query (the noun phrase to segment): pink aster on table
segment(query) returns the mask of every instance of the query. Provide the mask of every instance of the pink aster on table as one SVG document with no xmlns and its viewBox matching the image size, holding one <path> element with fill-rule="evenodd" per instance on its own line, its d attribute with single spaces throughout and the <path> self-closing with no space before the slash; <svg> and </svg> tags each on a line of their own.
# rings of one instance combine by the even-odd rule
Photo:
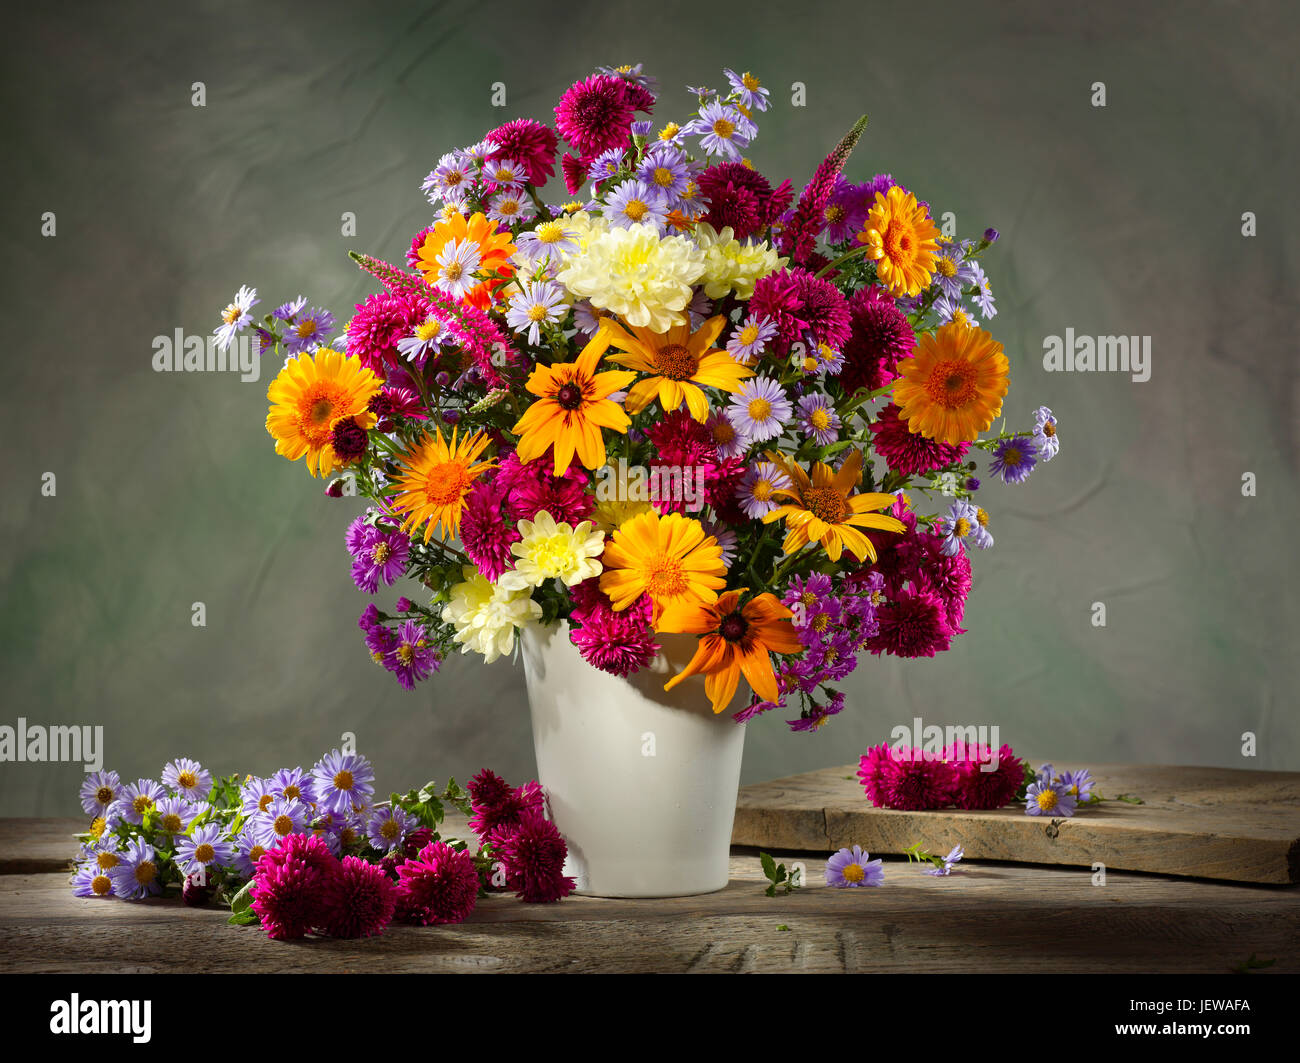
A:
<svg viewBox="0 0 1300 1063">
<path fill-rule="evenodd" d="M 341 938 L 362 938 L 382 933 L 394 917 L 398 889 L 381 868 L 357 857 L 348 855 L 343 857 L 331 884 L 322 899 L 319 928 L 330 936 Z"/>
<path fill-rule="evenodd" d="M 477 899 L 479 879 L 472 857 L 468 852 L 454 849 L 440 840 L 425 845 L 415 858 L 405 860 L 396 866 L 398 878 L 395 911 L 396 918 L 422 926 L 461 923 L 473 912 Z"/>
<path fill-rule="evenodd" d="M 528 903 L 547 903 L 557 901 L 573 892 L 575 880 L 562 874 L 567 855 L 567 845 L 554 824 L 545 818 L 538 809 L 529 809 L 521 814 L 517 823 L 509 827 L 498 828 L 491 836 L 494 851 L 502 862 L 506 880 L 506 888 Z"/>
<path fill-rule="evenodd" d="M 952 803 L 952 794 L 956 784 L 956 770 L 937 756 L 908 746 L 881 745 L 871 750 L 861 758 L 858 774 L 868 798 L 874 806 L 902 810 L 925 810 L 945 807 Z"/>
</svg>

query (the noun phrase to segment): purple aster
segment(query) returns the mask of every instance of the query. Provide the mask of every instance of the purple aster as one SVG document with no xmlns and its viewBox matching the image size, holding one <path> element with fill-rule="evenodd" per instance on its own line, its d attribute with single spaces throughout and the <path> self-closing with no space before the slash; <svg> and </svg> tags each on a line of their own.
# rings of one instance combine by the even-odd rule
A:
<svg viewBox="0 0 1300 1063">
<path fill-rule="evenodd" d="M 1076 798 L 1060 780 L 1051 781 L 1040 776 L 1038 780 L 1029 786 L 1026 796 L 1026 814 L 1037 816 L 1064 817 L 1074 816 L 1076 804 Z"/>
<path fill-rule="evenodd" d="M 356 753 L 341 753 L 338 749 L 334 749 L 319 760 L 312 771 L 318 807 L 323 811 L 350 813 L 355 804 L 367 804 L 374 792 L 374 773 L 368 759 Z"/>
<path fill-rule="evenodd" d="M 736 108 L 715 99 L 703 105 L 699 111 L 699 116 L 685 127 L 687 132 L 700 136 L 700 144 L 709 156 L 718 155 L 733 161 L 739 161 L 756 130 L 755 125 Z"/>
<path fill-rule="evenodd" d="M 772 497 L 774 492 L 781 490 L 788 490 L 793 486 L 789 476 L 773 463 L 764 461 L 748 469 L 742 478 L 738 490 L 738 496 L 742 510 L 750 519 L 761 519 L 764 515 L 777 507 L 777 500 Z"/>
<path fill-rule="evenodd" d="M 292 322 L 288 322 L 283 337 L 287 354 L 291 356 L 310 351 L 324 344 L 335 327 L 335 317 L 326 309 L 312 308 L 308 312 L 298 314 Z"/>
<path fill-rule="evenodd" d="M 372 812 L 367 828 L 367 837 L 373 847 L 380 852 L 387 852 L 397 846 L 402 845 L 415 825 L 414 821 L 403 809 L 383 805 Z"/>
<path fill-rule="evenodd" d="M 534 209 L 520 191 L 506 190 L 493 196 L 487 209 L 487 217 L 510 227 L 529 221 L 533 215 Z"/>
<path fill-rule="evenodd" d="M 193 820 L 205 809 L 207 805 L 192 804 L 181 796 L 169 796 L 160 801 L 157 806 L 155 820 L 156 830 L 161 834 L 174 836 L 184 834 L 189 828 Z"/>
<path fill-rule="evenodd" d="M 666 223 L 666 206 L 664 198 L 656 188 L 639 180 L 632 179 L 621 183 L 611 192 L 603 209 L 604 216 L 616 227 L 628 228 L 636 224 L 652 224 L 662 231 Z"/>
<path fill-rule="evenodd" d="M 106 811 L 120 796 L 122 787 L 119 775 L 114 771 L 98 771 L 87 776 L 80 789 L 80 797 L 83 809 L 87 815 L 94 817 L 104 815 Z"/>
<path fill-rule="evenodd" d="M 770 91 L 762 87 L 759 80 L 748 72 L 738 75 L 731 69 L 724 68 L 724 74 L 731 86 L 733 95 L 737 96 L 741 104 L 748 110 L 763 112 L 770 107 Z"/>
<path fill-rule="evenodd" d="M 142 825 L 144 815 L 154 809 L 158 801 L 162 800 L 166 795 L 165 789 L 155 781 L 142 778 L 135 782 L 125 785 L 115 805 L 124 820 L 137 826 Z"/>
<path fill-rule="evenodd" d="M 625 152 L 620 148 L 614 147 L 606 150 L 597 155 L 588 168 L 588 180 L 597 183 L 614 177 L 620 172 Z"/>
<path fill-rule="evenodd" d="M 376 593 L 380 578 L 389 587 L 405 573 L 409 556 L 410 542 L 409 536 L 400 530 L 386 531 L 376 526 L 366 526 L 365 533 L 357 542 L 351 572 L 355 585 L 362 590 L 372 594 Z"/>
<path fill-rule="evenodd" d="M 801 712 L 800 718 L 786 721 L 792 732 L 806 732 L 810 733 L 818 730 L 826 724 L 831 716 L 836 715 L 843 710 L 845 703 L 845 695 L 840 692 L 834 692 L 825 704 L 815 704 Z"/>
<path fill-rule="evenodd" d="M 162 889 L 156 855 L 153 846 L 138 837 L 128 842 L 125 850 L 119 854 L 119 863 L 108 871 L 116 896 L 132 899 L 140 899 L 160 893 Z"/>
<path fill-rule="evenodd" d="M 860 185 L 851 183 L 841 175 L 837 175 L 830 197 L 823 209 L 823 220 L 826 226 L 825 236 L 828 243 L 832 245 L 842 243 L 852 238 L 862 227 L 874 198 L 870 185 Z"/>
<path fill-rule="evenodd" d="M 792 405 L 777 381 L 768 377 L 759 376 L 745 380 L 731 397 L 727 415 L 738 430 L 753 442 L 761 442 L 780 436 L 784 429 L 784 423 L 791 417 Z"/>
<path fill-rule="evenodd" d="M 262 778 L 253 777 L 248 779 L 242 784 L 240 793 L 241 801 L 241 813 L 246 819 L 261 811 L 265 811 L 278 795 L 273 790 L 271 780 Z"/>
<path fill-rule="evenodd" d="M 941 521 L 944 535 L 940 549 L 943 556 L 952 557 L 964 550 L 966 538 L 972 536 L 978 527 L 976 507 L 965 501 L 958 500 L 952 503 L 948 516 Z"/>
<path fill-rule="evenodd" d="M 251 824 L 249 823 L 235 840 L 232 866 L 245 878 L 251 878 L 255 872 L 257 864 L 266 851 L 266 847 L 259 842 Z"/>
<path fill-rule="evenodd" d="M 442 156 L 434 170 L 427 176 L 422 187 L 430 202 L 435 205 L 450 192 L 462 192 L 465 186 L 474 183 L 471 172 L 460 152 L 451 152 Z"/>
<path fill-rule="evenodd" d="M 828 574 L 814 572 L 803 578 L 796 576 L 791 579 L 782 601 L 793 613 L 793 625 L 800 630 L 808 626 L 814 616 L 838 608 L 839 600 L 832 595 L 832 580 Z"/>
<path fill-rule="evenodd" d="M 488 163 L 483 174 L 484 178 L 496 186 L 496 191 L 514 191 L 522 189 L 528 177 L 525 167 L 520 163 L 510 159 L 500 158 Z"/>
<path fill-rule="evenodd" d="M 815 392 L 804 396 L 797 401 L 800 412 L 798 421 L 805 433 L 820 446 L 826 446 L 836 441 L 841 423 L 840 418 L 825 395 Z"/>
<path fill-rule="evenodd" d="M 301 295 L 295 299 L 285 302 L 272 311 L 273 317 L 285 322 L 291 322 L 303 309 L 307 303 L 307 298 Z"/>
<path fill-rule="evenodd" d="M 221 826 L 216 823 L 208 823 L 194 829 L 191 835 L 181 838 L 177 846 L 176 863 L 187 876 L 215 866 L 226 867 L 233 865 L 234 849 L 230 841 L 221 839 Z"/>
<path fill-rule="evenodd" d="M 674 202 L 686 194 L 692 175 L 692 169 L 683 152 L 674 145 L 656 143 L 646 153 L 635 175 L 648 186 L 658 190 L 663 198 Z"/>
<path fill-rule="evenodd" d="M 972 282 L 976 289 L 973 300 L 985 319 L 990 319 L 997 314 L 989 280 L 978 263 L 972 262 L 971 267 L 974 272 Z"/>
<path fill-rule="evenodd" d="M 942 866 L 937 866 L 927 870 L 926 873 L 933 876 L 947 876 L 951 874 L 955 864 L 961 861 L 964 855 L 964 848 L 960 845 L 956 845 L 951 850 L 942 860 Z"/>
<path fill-rule="evenodd" d="M 288 835 L 304 833 L 310 818 L 308 805 L 296 799 L 274 798 L 264 810 L 255 814 L 250 821 L 250 827 L 256 840 L 266 848 L 272 848 Z"/>
<path fill-rule="evenodd" d="M 959 241 L 941 241 L 933 271 L 935 283 L 943 295 L 953 303 L 959 303 L 965 288 L 975 283 L 977 276 L 975 264 L 965 259 L 965 249 Z"/>
<path fill-rule="evenodd" d="M 310 805 L 316 803 L 312 777 L 300 767 L 279 769 L 269 780 L 271 791 L 278 797 L 298 800 Z"/>
<path fill-rule="evenodd" d="M 1039 457 L 1045 462 L 1050 461 L 1059 451 L 1059 437 L 1057 433 L 1057 421 L 1049 407 L 1041 406 L 1034 412 L 1035 422 L 1033 438 L 1038 450 Z"/>
<path fill-rule="evenodd" d="M 201 801 L 206 799 L 212 787 L 212 775 L 195 760 L 181 757 L 174 760 L 164 767 L 161 778 L 164 785 L 170 787 L 191 801 Z"/>
<path fill-rule="evenodd" d="M 768 317 L 749 314 L 743 322 L 735 327 L 728 341 L 726 349 L 736 360 L 746 365 L 752 365 L 764 352 L 767 344 L 778 332 L 777 324 Z"/>
<path fill-rule="evenodd" d="M 878 886 L 883 884 L 883 861 L 879 858 L 873 860 L 869 859 L 869 854 L 856 844 L 850 849 L 842 848 L 828 859 L 825 871 L 825 880 L 828 886 L 843 888 Z"/>
<path fill-rule="evenodd" d="M 1015 436 L 998 442 L 993 449 L 994 459 L 990 464 L 989 471 L 1003 480 L 1006 484 L 1020 484 L 1026 480 L 1036 463 L 1038 455 L 1037 447 L 1033 440 L 1026 436 Z"/>
<path fill-rule="evenodd" d="M 537 346 L 541 341 L 541 325 L 546 324 L 559 324 L 568 313 L 564 289 L 549 281 L 523 280 L 509 300 L 506 322 L 516 333 L 527 332 L 528 343 Z"/>
<path fill-rule="evenodd" d="M 724 460 L 742 455 L 750 442 L 736 429 L 724 412 L 719 411 L 712 414 L 705 424 L 717 449 L 717 457 Z"/>
<path fill-rule="evenodd" d="M 1083 803 L 1088 801 L 1092 795 L 1094 782 L 1088 769 L 1083 769 L 1076 771 L 1064 771 L 1060 778 L 1060 782 L 1067 792 L 1074 797 L 1077 803 Z"/>
<path fill-rule="evenodd" d="M 425 679 L 438 669 L 440 659 L 436 650 L 431 644 L 427 632 L 416 620 L 405 620 L 396 631 L 394 642 L 383 661 L 385 667 L 395 675 L 400 685 L 407 690 L 412 690 L 416 681 Z"/>
<path fill-rule="evenodd" d="M 100 868 L 94 861 L 77 866 L 71 884 L 73 892 L 78 897 L 106 898 L 114 896 L 113 882 L 109 872 Z"/>
</svg>

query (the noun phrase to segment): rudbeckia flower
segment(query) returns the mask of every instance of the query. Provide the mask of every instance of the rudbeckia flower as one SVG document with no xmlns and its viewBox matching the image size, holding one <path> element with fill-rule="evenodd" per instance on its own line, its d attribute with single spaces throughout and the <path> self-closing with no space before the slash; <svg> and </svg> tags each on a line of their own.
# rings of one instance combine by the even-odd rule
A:
<svg viewBox="0 0 1300 1063">
<path fill-rule="evenodd" d="M 495 466 L 495 462 L 476 460 L 491 440 L 483 431 L 458 441 L 456 428 L 449 444 L 436 427 L 433 436 L 426 437 L 424 442 L 398 458 L 403 472 L 395 481 L 399 490 L 392 500 L 394 508 L 407 514 L 401 528 L 409 533 L 425 523 L 423 539 L 427 544 L 437 526 L 441 525 L 443 538 L 455 538 L 459 533 L 460 519 L 472 484 L 483 472 Z"/>
</svg>

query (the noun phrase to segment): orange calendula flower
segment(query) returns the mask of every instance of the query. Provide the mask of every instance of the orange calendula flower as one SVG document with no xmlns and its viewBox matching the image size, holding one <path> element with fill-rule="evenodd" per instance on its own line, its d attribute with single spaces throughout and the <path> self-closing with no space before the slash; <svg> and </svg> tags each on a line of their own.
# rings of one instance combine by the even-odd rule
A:
<svg viewBox="0 0 1300 1063">
<path fill-rule="evenodd" d="M 837 473 L 821 461 L 814 464 L 810 475 L 798 464 L 787 462 L 782 455 L 769 451 L 766 456 L 788 474 L 793 482 L 791 488 L 774 490 L 771 497 L 789 499 L 763 516 L 764 524 L 785 518 L 787 531 L 783 547 L 786 554 L 794 553 L 810 542 L 819 542 L 832 561 L 838 561 L 845 547 L 860 561 L 876 562 L 877 556 L 871 540 L 859 528 L 867 528 L 902 533 L 906 528 L 897 518 L 876 512 L 894 505 L 897 496 L 886 493 L 851 493 L 861 476 L 862 452 L 852 449 Z"/>
<path fill-rule="evenodd" d="M 457 536 L 466 498 L 475 479 L 497 463 L 476 460 L 491 440 L 483 431 L 458 441 L 455 428 L 449 445 L 435 426 L 435 433 L 410 452 L 398 456 L 402 472 L 394 482 L 399 490 L 392 500 L 394 508 L 407 514 L 401 528 L 409 533 L 425 523 L 424 541 L 429 542 L 436 525 L 441 525 L 443 540 Z"/>
<path fill-rule="evenodd" d="M 634 516 L 621 525 L 607 542 L 601 559 L 604 569 L 600 577 L 600 589 L 611 598 L 614 611 L 624 610 L 646 593 L 654 604 L 653 616 L 656 624 L 661 611 L 672 606 L 711 604 L 717 600 L 717 592 L 725 586 L 726 568 L 721 559 L 721 548 L 714 536 L 706 536 L 700 521 L 677 514 L 662 517 L 653 510 Z"/>
<path fill-rule="evenodd" d="M 698 647 L 687 667 L 664 686 L 667 691 L 691 675 L 705 675 L 705 689 L 715 713 L 724 712 L 735 693 L 742 673 L 754 691 L 763 701 L 777 701 L 779 692 L 769 653 L 798 653 L 804 648 L 790 620 L 792 613 L 772 593 L 763 593 L 741 606 L 740 599 L 746 588 L 723 593 L 713 605 L 675 605 L 664 610 L 660 630 L 701 635 Z"/>
<path fill-rule="evenodd" d="M 631 415 L 640 412 L 657 396 L 665 412 L 675 411 L 685 401 L 692 417 L 703 424 L 709 417 L 709 403 L 700 386 L 714 387 L 730 393 L 737 390 L 742 379 L 753 375 L 753 371 L 737 362 L 729 352 L 712 347 L 727 322 L 726 316 L 718 315 L 706 321 L 693 334 L 688 324 L 671 327 L 667 333 L 658 333 L 646 328 L 632 326 L 630 333 L 611 320 L 607 325 L 611 346 L 624 353 L 609 356 L 609 361 L 652 376 L 641 379 L 629 389 L 624 405 Z"/>
<path fill-rule="evenodd" d="M 427 282 L 439 288 L 438 280 L 444 267 L 438 260 L 449 243 L 454 242 L 458 245 L 473 244 L 477 251 L 478 265 L 474 272 L 478 274 L 498 273 L 501 277 L 483 281 L 466 292 L 462 300 L 481 309 L 487 309 L 495 292 L 513 276 L 515 270 L 508 262 L 517 250 L 508 231 L 498 231 L 497 224 L 481 213 L 475 213 L 468 218 L 456 210 L 437 223 L 426 236 L 419 250 L 416 265 L 425 274 Z"/>
<path fill-rule="evenodd" d="M 376 416 L 367 409 L 369 401 L 381 388 L 382 380 L 358 361 L 330 348 L 321 347 L 311 354 L 303 354 L 289 360 L 268 388 L 267 397 L 272 403 L 266 421 L 266 429 L 276 439 L 275 451 L 292 461 L 306 455 L 306 464 L 313 477 L 326 475 L 345 464 L 335 453 L 332 443 L 334 427 L 350 417 L 362 430 L 375 426 Z"/>
<path fill-rule="evenodd" d="M 625 434 L 631 422 L 624 409 L 608 397 L 635 379 L 635 372 L 623 370 L 595 373 L 596 368 L 611 342 L 607 321 L 573 362 L 535 366 L 525 388 L 537 397 L 511 430 L 520 435 L 517 450 L 519 460 L 526 463 L 542 456 L 549 446 L 554 448 L 554 475 L 561 476 L 569 465 L 575 452 L 585 468 L 595 469 L 605 464 L 606 451 L 601 430 L 607 428 Z"/>
<path fill-rule="evenodd" d="M 1001 346 L 987 331 L 954 322 L 920 336 L 913 356 L 899 363 L 893 395 L 901 419 L 906 421 L 910 431 L 931 439 L 951 444 L 974 441 L 1001 414 L 1002 400 L 1008 389 L 1009 362 Z"/>
<path fill-rule="evenodd" d="M 895 296 L 914 296 L 929 285 L 936 266 L 939 231 L 925 209 L 913 195 L 894 185 L 885 193 L 878 192 L 857 241 L 867 245 L 866 257 L 876 262 L 878 280 Z"/>
</svg>

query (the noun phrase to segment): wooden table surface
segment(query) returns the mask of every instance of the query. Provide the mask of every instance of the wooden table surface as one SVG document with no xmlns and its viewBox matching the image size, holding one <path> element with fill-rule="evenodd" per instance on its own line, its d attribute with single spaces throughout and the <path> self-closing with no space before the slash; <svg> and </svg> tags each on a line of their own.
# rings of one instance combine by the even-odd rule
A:
<svg viewBox="0 0 1300 1063">
<path fill-rule="evenodd" d="M 223 908 L 189 908 L 173 900 L 134 901 L 77 899 L 68 888 L 67 865 L 81 820 L 0 820 L 0 973 L 252 972 L 972 972 L 1230 972 L 1251 957 L 1276 962 L 1262 973 L 1300 972 L 1300 887 L 1233 884 L 1114 871 L 1096 886 L 1089 870 L 980 861 L 947 878 L 930 876 L 903 860 L 886 859 L 882 888 L 833 890 L 822 883 L 825 854 L 774 853 L 780 860 L 806 862 L 808 887 L 769 899 L 755 849 L 733 848 L 729 887 L 713 895 L 663 900 L 625 900 L 573 897 L 552 905 L 527 905 L 500 894 L 483 899 L 466 923 L 421 929 L 395 924 L 381 937 L 358 941 L 320 940 L 273 942 L 258 927 L 229 927 Z M 449 823 L 445 834 L 466 833 L 462 823 Z"/>
</svg>

